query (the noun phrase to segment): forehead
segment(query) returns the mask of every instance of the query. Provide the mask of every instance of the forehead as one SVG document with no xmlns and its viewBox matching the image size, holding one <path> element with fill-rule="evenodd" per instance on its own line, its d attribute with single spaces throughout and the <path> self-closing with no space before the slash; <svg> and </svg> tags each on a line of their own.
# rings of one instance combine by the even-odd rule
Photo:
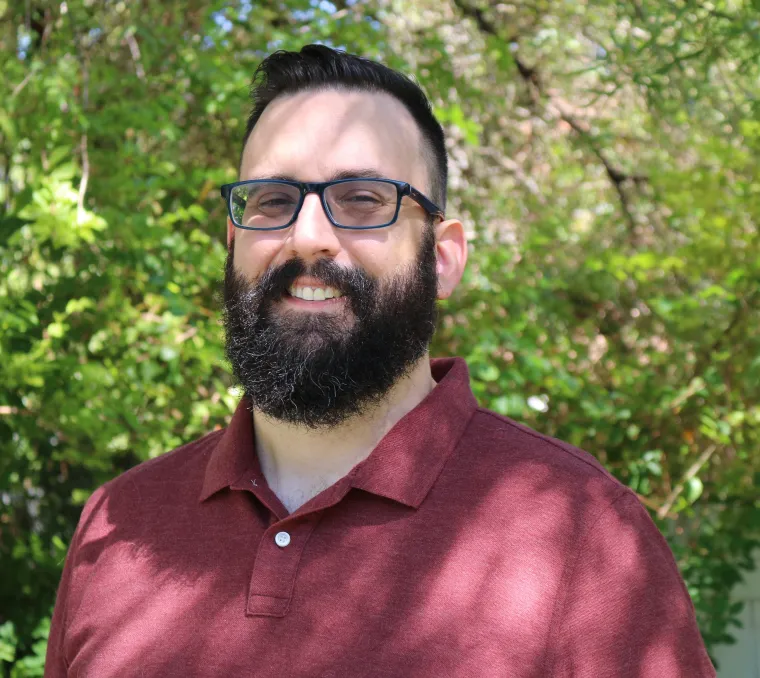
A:
<svg viewBox="0 0 760 678">
<path fill-rule="evenodd" d="M 413 117 L 401 102 L 386 93 L 323 90 L 302 92 L 278 97 L 267 107 L 254 128 L 244 150 L 241 163 L 241 180 L 279 175 L 305 181 L 324 181 L 345 170 L 377 170 L 378 175 L 411 183 L 422 190 L 427 188 L 427 174 L 421 133 Z"/>
</svg>

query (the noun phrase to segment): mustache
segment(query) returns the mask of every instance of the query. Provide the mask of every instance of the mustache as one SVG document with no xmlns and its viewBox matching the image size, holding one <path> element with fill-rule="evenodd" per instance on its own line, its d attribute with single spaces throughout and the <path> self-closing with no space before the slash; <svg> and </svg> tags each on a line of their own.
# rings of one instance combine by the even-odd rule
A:
<svg viewBox="0 0 760 678">
<path fill-rule="evenodd" d="M 331 259 L 323 258 L 309 264 L 299 257 L 295 257 L 279 265 L 267 269 L 256 282 L 248 287 L 251 301 L 259 305 L 274 301 L 284 296 L 296 279 L 302 276 L 312 277 L 327 286 L 334 288 L 347 297 L 355 312 L 359 313 L 366 309 L 366 304 L 372 299 L 378 284 L 377 280 L 362 268 L 341 266 Z"/>
</svg>

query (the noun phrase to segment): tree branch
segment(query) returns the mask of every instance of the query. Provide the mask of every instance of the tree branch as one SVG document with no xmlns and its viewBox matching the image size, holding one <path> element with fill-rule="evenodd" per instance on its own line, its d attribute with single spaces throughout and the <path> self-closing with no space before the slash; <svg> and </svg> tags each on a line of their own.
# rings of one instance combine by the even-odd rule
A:
<svg viewBox="0 0 760 678">
<path fill-rule="evenodd" d="M 84 220 L 85 214 L 85 200 L 89 177 L 90 170 L 88 148 L 88 136 L 86 130 L 82 133 L 80 144 L 80 151 L 82 163 L 82 175 L 78 191 L 77 206 L 77 224 L 81 224 Z M 80 61 L 82 69 L 82 111 L 86 112 L 89 100 L 89 68 L 86 55 L 80 55 Z"/>
<path fill-rule="evenodd" d="M 534 66 L 530 66 L 521 59 L 517 53 L 512 54 L 519 74 L 528 86 L 531 98 L 535 106 L 542 100 L 546 100 L 560 119 L 567 123 L 570 127 L 588 147 L 601 163 L 609 180 L 617 193 L 622 210 L 631 233 L 635 227 L 635 221 L 630 199 L 624 188 L 624 184 L 629 181 L 635 184 L 649 181 L 645 175 L 634 175 L 627 173 L 610 161 L 590 130 L 571 111 L 571 107 L 559 98 L 547 92 L 538 69 Z M 482 9 L 470 6 L 463 0 L 454 0 L 455 5 L 463 15 L 473 20 L 481 33 L 500 38 L 499 30 L 485 15 Z M 517 35 L 505 39 L 510 43 L 518 43 Z"/>
<path fill-rule="evenodd" d="M 128 33 L 125 40 L 129 48 L 135 67 L 136 74 L 140 80 L 145 80 L 146 74 L 143 65 L 142 66 L 141 53 L 137 41 L 132 33 Z"/>
<path fill-rule="evenodd" d="M 662 505 L 657 511 L 657 515 L 661 519 L 667 515 L 675 502 L 682 493 L 687 482 L 696 475 L 699 471 L 709 460 L 718 447 L 714 444 L 707 447 L 698 458 L 686 472 L 680 481 L 675 486 Z"/>
<path fill-rule="evenodd" d="M 31 79 L 33 72 L 30 68 L 30 70 L 20 83 L 14 88 L 11 94 L 10 98 L 13 99 L 21 92 Z"/>
<path fill-rule="evenodd" d="M 84 203 L 89 179 L 89 173 L 90 169 L 88 151 L 88 137 L 86 131 L 81 136 L 80 150 L 82 161 L 82 175 L 79 186 L 77 204 L 77 223 L 80 224 L 84 221 L 85 213 L 85 207 Z"/>
</svg>

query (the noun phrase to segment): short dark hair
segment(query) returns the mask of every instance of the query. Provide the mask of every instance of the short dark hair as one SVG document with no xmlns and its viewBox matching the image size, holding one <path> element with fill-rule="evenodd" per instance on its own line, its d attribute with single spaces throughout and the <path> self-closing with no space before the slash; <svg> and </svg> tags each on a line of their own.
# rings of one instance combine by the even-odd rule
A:
<svg viewBox="0 0 760 678">
<path fill-rule="evenodd" d="M 447 157 L 443 130 L 433 113 L 431 105 L 423 91 L 413 80 L 401 73 L 372 60 L 316 44 L 303 46 L 300 52 L 279 50 L 265 58 L 255 72 L 251 88 L 252 110 L 248 119 L 243 142 L 243 149 L 253 129 L 267 106 L 278 96 L 309 90 L 344 89 L 350 91 L 384 92 L 394 97 L 403 104 L 413 117 L 420 129 L 428 158 L 431 198 L 441 209 L 445 209 L 447 180 Z"/>
</svg>

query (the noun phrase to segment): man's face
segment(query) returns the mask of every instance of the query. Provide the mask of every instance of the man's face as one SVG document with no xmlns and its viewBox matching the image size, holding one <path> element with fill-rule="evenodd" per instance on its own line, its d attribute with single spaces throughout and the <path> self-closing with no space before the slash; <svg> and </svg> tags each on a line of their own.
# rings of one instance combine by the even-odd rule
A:
<svg viewBox="0 0 760 678">
<path fill-rule="evenodd" d="M 337 425 L 377 401 L 425 352 L 433 331 L 437 285 L 435 232 L 422 208 L 405 198 L 397 222 L 387 228 L 369 231 L 337 230 L 329 221 L 316 194 L 307 195 L 297 221 L 287 229 L 265 232 L 228 229 L 230 248 L 225 281 L 225 318 L 228 358 L 254 407 L 278 419 L 313 427 Z M 301 93 L 277 99 L 266 109 L 246 145 L 241 166 L 241 180 L 277 177 L 310 182 L 328 181 L 340 174 L 373 172 L 375 176 L 403 180 L 429 193 L 429 183 L 420 134 L 412 117 L 401 104 L 388 95 L 329 91 Z M 311 288 L 317 300 L 300 298 L 304 288 Z M 320 291 L 337 292 L 340 296 L 324 299 Z"/>
<path fill-rule="evenodd" d="M 378 176 L 408 182 L 424 192 L 429 192 L 429 182 L 420 133 L 412 117 L 402 104 L 387 94 L 337 91 L 321 91 L 282 96 L 268 106 L 255 127 L 245 147 L 241 164 L 240 181 L 277 176 L 312 182 L 328 181 L 340 173 L 365 170 L 376 171 Z M 421 242 L 424 211 L 412 200 L 404 198 L 397 223 L 387 228 L 361 232 L 334 228 L 325 215 L 317 194 L 308 194 L 305 199 L 298 220 L 288 229 L 267 232 L 236 229 L 228 222 L 228 239 L 235 238 L 234 262 L 236 270 L 253 281 L 267 270 L 298 256 L 308 264 L 327 257 L 345 268 L 360 267 L 376 278 L 392 275 L 414 260 Z M 341 303 L 305 302 L 283 299 L 281 308 L 319 313 L 342 313 Z"/>
</svg>

